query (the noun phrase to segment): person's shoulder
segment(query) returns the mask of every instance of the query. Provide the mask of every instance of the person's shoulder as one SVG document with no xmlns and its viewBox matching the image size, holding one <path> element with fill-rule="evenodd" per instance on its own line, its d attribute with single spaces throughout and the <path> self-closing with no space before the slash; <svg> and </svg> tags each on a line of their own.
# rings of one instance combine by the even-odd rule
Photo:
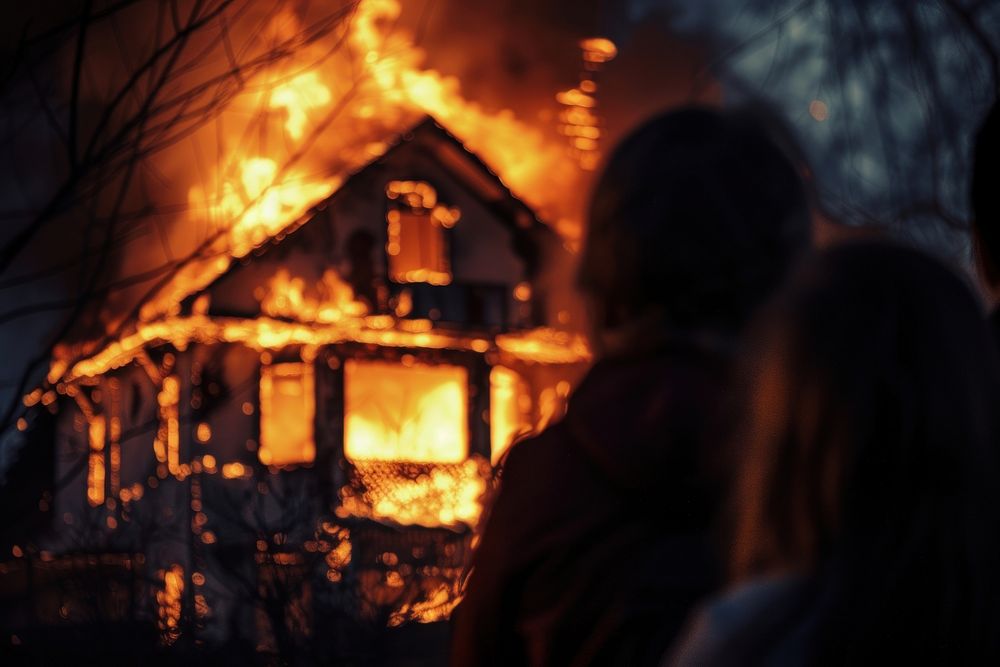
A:
<svg viewBox="0 0 1000 667">
<path fill-rule="evenodd" d="M 548 427 L 545 431 L 513 445 L 505 457 L 500 474 L 500 488 L 494 510 L 499 515 L 507 518 L 514 516 L 524 532 L 562 531 L 567 522 L 589 521 L 610 493 L 608 485 L 594 465 L 581 453 L 565 423 L 561 422 Z"/>
<path fill-rule="evenodd" d="M 723 594 L 708 606 L 706 611 L 712 619 L 714 624 L 723 627 L 736 627 L 743 621 L 782 602 L 802 589 L 805 584 L 805 578 L 798 576 L 789 575 L 785 576 L 765 577 L 751 580 Z"/>
<path fill-rule="evenodd" d="M 692 618 L 687 631 L 662 664 L 677 667 L 709 665 L 786 664 L 786 658 L 802 657 L 798 628 L 800 621 L 809 617 L 810 605 L 804 603 L 809 597 L 810 583 L 805 577 L 792 575 L 754 579 L 722 594 L 706 603 Z"/>
<path fill-rule="evenodd" d="M 571 437 L 564 422 L 556 422 L 540 432 L 516 441 L 504 456 L 502 463 L 502 479 L 524 476 L 534 477 L 540 468 L 552 465 L 564 465 L 572 456 L 572 447 Z"/>
</svg>

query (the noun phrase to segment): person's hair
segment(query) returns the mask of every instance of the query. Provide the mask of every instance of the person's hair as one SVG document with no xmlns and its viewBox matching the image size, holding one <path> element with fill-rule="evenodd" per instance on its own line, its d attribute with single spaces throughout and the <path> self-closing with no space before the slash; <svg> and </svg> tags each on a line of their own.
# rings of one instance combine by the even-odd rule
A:
<svg viewBox="0 0 1000 667">
<path fill-rule="evenodd" d="M 1000 188 L 1000 126 L 1000 100 L 992 108 L 980 127 L 975 140 L 971 193 L 971 202 L 974 228 L 980 253 L 987 264 L 988 271 L 987 280 L 994 283 L 1000 282 Z"/>
<path fill-rule="evenodd" d="M 775 302 L 763 310 L 750 335 L 753 356 L 746 429 L 736 444 L 742 462 L 736 484 L 731 565 L 736 580 L 776 572 L 820 573 L 826 620 L 815 648 L 815 662 L 870 664 L 891 655 L 894 663 L 979 664 L 996 663 L 1000 622 L 1000 481 L 1000 361 L 974 295 L 956 274 L 921 252 L 882 243 L 868 242 L 841 246 L 809 258 Z"/>
<path fill-rule="evenodd" d="M 592 196 L 588 232 L 579 275 L 579 287 L 600 307 L 598 327 L 613 328 L 652 309 L 659 309 L 671 327 L 684 330 L 736 331 L 742 328 L 751 314 L 781 282 L 793 260 L 811 241 L 810 211 L 802 178 L 804 170 L 789 133 L 776 121 L 750 109 L 726 111 L 703 108 L 686 108 L 665 113 L 645 123 L 620 143 L 608 159 Z"/>
</svg>

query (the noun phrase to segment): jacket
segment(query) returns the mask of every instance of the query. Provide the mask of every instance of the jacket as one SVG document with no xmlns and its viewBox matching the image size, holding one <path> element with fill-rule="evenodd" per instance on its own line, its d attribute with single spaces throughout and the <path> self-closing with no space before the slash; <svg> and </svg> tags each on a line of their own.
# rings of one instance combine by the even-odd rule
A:
<svg viewBox="0 0 1000 667">
<path fill-rule="evenodd" d="M 536 437 L 517 443 L 510 451 L 503 470 L 500 491 L 488 517 L 463 601 L 454 614 L 452 665 L 528 665 L 657 664 L 698 600 L 713 590 L 722 577 L 712 540 L 712 527 L 721 495 L 711 459 L 727 390 L 729 363 L 725 357 L 692 344 L 674 343 L 653 357 L 597 362 L 571 397 L 565 418 Z"/>
</svg>

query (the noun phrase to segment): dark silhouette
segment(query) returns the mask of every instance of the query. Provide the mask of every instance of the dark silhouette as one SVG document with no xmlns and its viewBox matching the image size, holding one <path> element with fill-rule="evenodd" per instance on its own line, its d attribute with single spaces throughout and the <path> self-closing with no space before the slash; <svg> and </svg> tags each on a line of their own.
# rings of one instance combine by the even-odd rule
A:
<svg viewBox="0 0 1000 667">
<path fill-rule="evenodd" d="M 990 319 L 996 339 L 1000 343 L 1000 258 L 1000 101 L 993 106 L 976 137 L 971 196 L 973 215 L 973 226 L 977 263 L 993 309 Z"/>
<path fill-rule="evenodd" d="M 1000 612 L 1000 497 L 997 486 L 1000 433 L 1000 362 L 973 294 L 954 273 L 920 252 L 884 244 L 851 244 L 825 252 L 801 272 L 794 286 L 761 318 L 755 367 L 751 375 L 747 429 L 737 445 L 746 452 L 734 504 L 736 519 L 730 567 L 741 586 L 707 607 L 674 657 L 680 665 L 817 664 L 999 664 Z"/>
<path fill-rule="evenodd" d="M 349 237 L 347 241 L 346 254 L 350 264 L 348 276 L 348 281 L 354 291 L 355 297 L 367 305 L 370 310 L 374 312 L 379 307 L 377 292 L 377 281 L 373 253 L 376 244 L 373 236 L 370 232 L 363 230 L 355 230 Z"/>
<path fill-rule="evenodd" d="M 697 600 L 716 587 L 722 576 L 709 536 L 721 493 L 706 461 L 719 426 L 735 341 L 750 313 L 777 287 L 793 259 L 810 239 L 808 206 L 799 172 L 778 136 L 748 113 L 687 109 L 658 116 L 628 137 L 613 153 L 594 194 L 579 283 L 589 302 L 598 361 L 571 398 L 566 417 L 540 435 L 515 445 L 506 461 L 501 487 L 474 560 L 466 597 L 455 614 L 454 665 L 655 664 Z"/>
</svg>

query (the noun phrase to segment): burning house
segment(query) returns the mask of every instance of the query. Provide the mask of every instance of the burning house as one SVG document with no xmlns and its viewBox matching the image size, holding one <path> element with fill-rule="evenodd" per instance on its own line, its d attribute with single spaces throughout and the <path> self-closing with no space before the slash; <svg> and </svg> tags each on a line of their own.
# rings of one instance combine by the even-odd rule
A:
<svg viewBox="0 0 1000 667">
<path fill-rule="evenodd" d="M 242 250 L 185 266 L 114 340 L 68 352 L 52 366 L 53 389 L 27 397 L 52 413 L 49 429 L 36 429 L 35 446 L 54 448 L 58 489 L 46 500 L 54 529 L 37 541 L 39 551 L 1 574 L 9 581 L 28 575 L 49 581 L 55 611 L 5 619 L 6 626 L 97 624 L 100 620 L 157 624 L 161 641 L 247 642 L 258 650 L 287 652 L 310 636 L 328 632 L 334 652 L 361 641 L 347 629 L 443 621 L 460 598 L 461 581 L 494 467 L 514 438 L 555 418 L 589 355 L 580 337 L 559 330 L 540 267 L 565 251 L 560 239 L 475 155 L 429 116 L 385 145 L 385 150 L 285 226 L 256 234 Z M 121 583 L 89 601 L 73 598 L 64 580 L 97 567 L 116 569 Z"/>
<path fill-rule="evenodd" d="M 11 645 L 104 648 L 131 656 L 151 647 L 225 649 L 227 657 L 278 654 L 327 663 L 386 651 L 390 636 L 435 633 L 461 598 L 463 578 L 502 455 L 520 434 L 537 430 L 561 414 L 572 383 L 590 361 L 587 345 L 571 328 L 581 313 L 567 300 L 569 256 L 580 240 L 579 210 L 586 172 L 594 168 L 603 131 L 596 109 L 597 70 L 616 53 L 606 38 L 585 39 L 579 84 L 558 94 L 541 127 L 463 97 L 458 80 L 427 67 L 412 35 L 397 29 L 403 6 L 393 0 L 363 0 L 311 28 L 293 11 L 251 17 L 242 31 L 220 15 L 217 38 L 205 32 L 172 83 L 192 96 L 181 109 L 211 109 L 211 123 L 195 112 L 182 129 L 161 121 L 191 145 L 197 165 L 173 142 L 146 166 L 165 177 L 161 193 L 134 192 L 136 205 L 166 203 L 170 237 L 183 249 L 164 258 L 168 268 L 115 304 L 89 304 L 96 313 L 54 351 L 45 379 L 25 396 L 16 421 L 20 448 L 3 488 L 0 572 L 0 625 L 10 630 Z M 246 71 L 231 73 L 230 36 L 244 35 Z M 120 256 L 122 276 L 142 264 L 151 248 Z M 222 43 L 214 61 L 203 55 Z"/>
</svg>

